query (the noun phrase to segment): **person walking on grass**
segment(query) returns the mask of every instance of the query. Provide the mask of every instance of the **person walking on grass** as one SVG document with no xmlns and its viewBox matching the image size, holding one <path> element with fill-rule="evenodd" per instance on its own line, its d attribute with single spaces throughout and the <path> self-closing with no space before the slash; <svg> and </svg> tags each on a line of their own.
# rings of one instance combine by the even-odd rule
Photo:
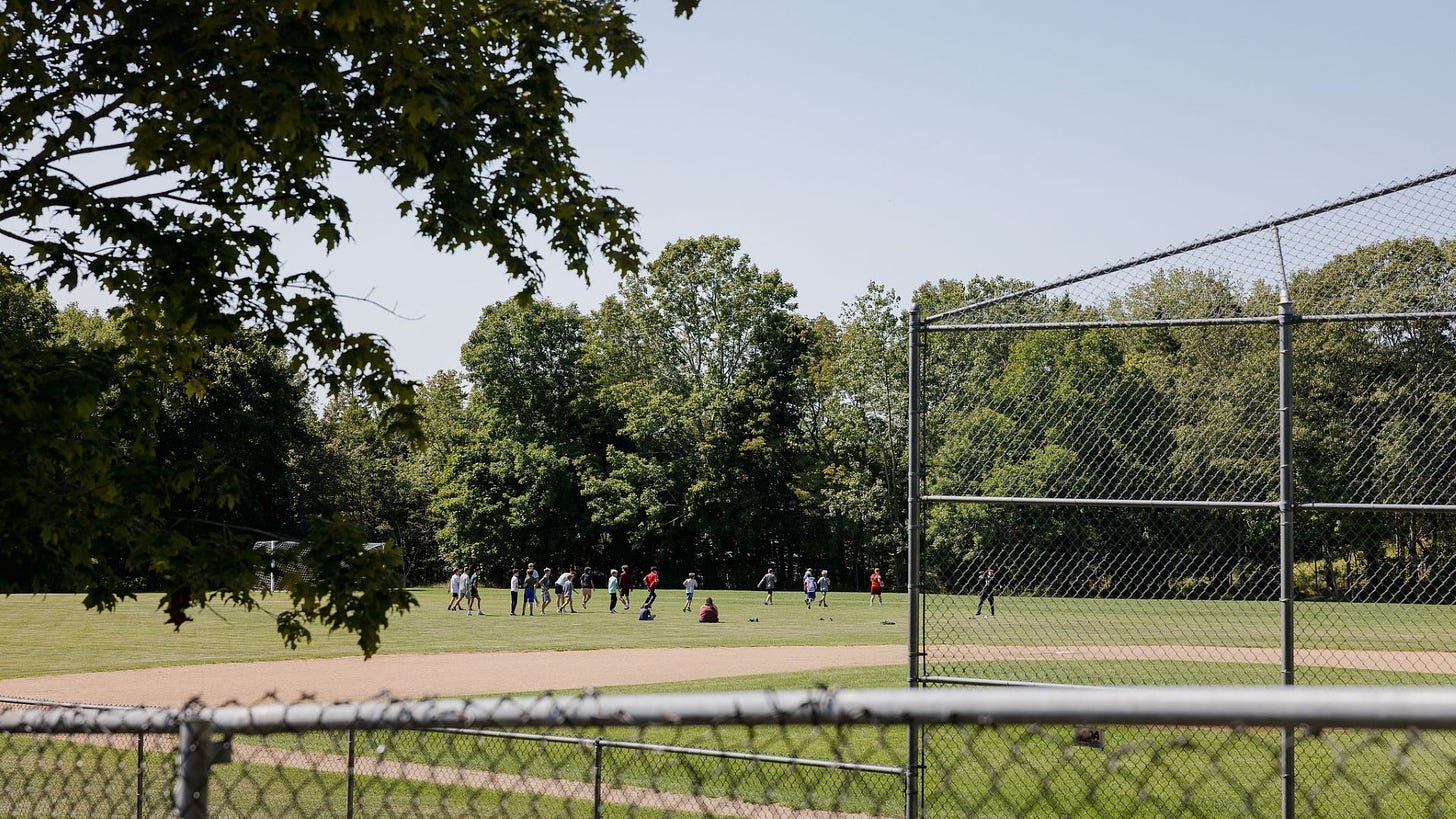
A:
<svg viewBox="0 0 1456 819">
<path fill-rule="evenodd" d="M 619 590 L 618 570 L 612 569 L 609 576 L 607 588 L 609 599 L 609 614 L 615 614 L 617 609 Z"/>
<path fill-rule="evenodd" d="M 619 573 L 619 586 L 620 602 L 624 609 L 630 607 L 630 596 L 632 588 L 628 565 L 623 564 L 620 568 Z"/>
<path fill-rule="evenodd" d="M 776 583 L 776 576 L 771 566 L 765 574 L 758 583 L 757 588 L 766 590 L 766 596 L 764 601 L 764 605 L 773 605 L 773 596 Z"/>
<path fill-rule="evenodd" d="M 690 572 L 683 584 L 685 591 L 685 603 L 682 610 L 684 612 L 688 612 L 693 604 L 694 593 L 698 585 L 695 573 Z"/>
<path fill-rule="evenodd" d="M 580 597 L 584 610 L 587 606 L 592 596 L 594 588 L 594 579 L 591 567 L 587 566 L 582 571 L 579 578 L 573 578 L 579 582 Z"/>
<path fill-rule="evenodd" d="M 551 590 L 554 584 L 554 581 L 550 567 L 544 567 L 541 574 L 540 591 L 540 609 L 542 614 L 548 613 L 549 608 L 552 602 L 551 596 Z"/>
<path fill-rule="evenodd" d="M 995 596 L 998 585 L 998 581 L 994 567 L 988 567 L 981 575 L 982 586 L 975 616 L 982 616 L 982 606 L 989 603 L 990 616 L 995 617 Z"/>
<path fill-rule="evenodd" d="M 817 588 L 819 596 L 819 605 L 822 607 L 828 607 L 827 597 L 830 586 L 830 579 L 828 569 L 822 571 L 818 580 L 818 584 Z"/>
<path fill-rule="evenodd" d="M 468 597 L 467 603 L 468 615 L 478 614 L 482 617 L 484 613 L 480 600 L 479 592 L 480 572 L 478 566 L 471 570 L 469 577 L 467 593 Z"/>
<path fill-rule="evenodd" d="M 881 608 L 884 605 L 882 596 L 883 590 L 883 580 L 878 567 L 872 569 L 870 577 L 870 592 L 869 605 L 872 607 L 878 602 Z"/>
<path fill-rule="evenodd" d="M 643 605 L 650 608 L 656 600 L 656 593 L 659 577 L 656 567 L 653 565 L 643 579 L 644 586 L 647 590 L 647 596 Z"/>
<path fill-rule="evenodd" d="M 469 617 L 473 615 L 473 611 L 469 609 L 469 592 L 473 581 L 473 577 L 469 571 L 462 569 L 460 580 L 460 593 L 458 601 L 462 606 L 457 606 L 457 610 L 465 611 Z"/>
<path fill-rule="evenodd" d="M 520 570 L 513 570 L 511 575 L 509 588 L 511 604 L 510 609 L 510 616 L 516 616 L 521 588 Z"/>
<path fill-rule="evenodd" d="M 449 581 L 449 589 L 451 600 L 447 607 L 447 611 L 459 611 L 461 584 L 461 572 L 457 569 L 452 574 Z"/>
<path fill-rule="evenodd" d="M 816 581 L 812 573 L 812 569 L 806 569 L 802 581 L 802 585 L 805 596 L 805 603 L 806 609 L 812 608 L 816 597 L 817 585 Z"/>
</svg>

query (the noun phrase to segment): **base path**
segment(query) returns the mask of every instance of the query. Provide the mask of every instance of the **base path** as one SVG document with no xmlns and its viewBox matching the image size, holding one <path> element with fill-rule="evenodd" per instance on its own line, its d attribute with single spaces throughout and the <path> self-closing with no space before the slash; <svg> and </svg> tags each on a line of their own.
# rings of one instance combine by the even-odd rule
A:
<svg viewBox="0 0 1456 819">
<path fill-rule="evenodd" d="M 179 706 L 194 701 L 207 705 L 254 704 L 264 701 L 351 701 L 387 696 L 399 698 L 478 696 L 537 691 L 570 691 L 593 687 L 679 682 L 754 674 L 819 671 L 848 667 L 904 664 L 906 647 L 894 645 L 862 646 L 788 646 L 608 649 L 588 651 L 382 655 L 366 661 L 358 657 L 197 665 L 0 680 L 0 696 L 112 705 Z M 1279 649 L 1194 646 L 965 646 L 934 646 L 930 660 L 1161 660 L 1279 665 Z M 1456 652 L 1302 650 L 1296 653 L 1297 666 L 1456 674 Z"/>
<path fill-rule="evenodd" d="M 0 696 L 112 705 L 180 706 L 192 700 L 206 705 L 253 704 L 266 700 L 289 702 L 308 699 L 333 702 L 374 698 L 383 695 L 399 698 L 491 695 L 527 691 L 567 691 L 592 687 L 677 682 L 754 674 L 826 670 L 850 666 L 890 665 L 907 661 L 904 645 L 794 646 L 606 649 L 564 652 L 462 653 L 414 655 L 378 655 L 366 661 L 359 657 L 197 665 L 0 680 Z"/>
</svg>

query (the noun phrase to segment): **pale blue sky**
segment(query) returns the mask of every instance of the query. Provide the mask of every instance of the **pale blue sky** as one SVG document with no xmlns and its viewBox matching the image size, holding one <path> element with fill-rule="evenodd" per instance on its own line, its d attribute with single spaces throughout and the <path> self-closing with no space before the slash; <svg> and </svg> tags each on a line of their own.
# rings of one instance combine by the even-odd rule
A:
<svg viewBox="0 0 1456 819">
<path fill-rule="evenodd" d="M 586 170 L 638 209 L 645 246 L 654 254 L 675 238 L 711 233 L 737 236 L 760 268 L 777 269 L 798 289 L 801 313 L 834 315 L 875 280 L 905 295 L 927 278 L 1003 274 L 1043 281 L 1456 163 L 1456 50 L 1450 44 L 1456 9 L 1442 2 L 1118 3 L 861 2 L 856 0 L 706 0 L 690 21 L 672 19 L 669 0 L 636 3 L 649 61 L 625 80 L 584 76 L 573 87 L 586 101 L 573 130 Z M 458 351 L 484 305 L 516 292 L 482 254 L 439 255 L 394 216 L 394 197 L 381 183 L 343 180 L 356 211 L 355 242 L 323 260 L 299 236 L 286 239 L 286 259 L 327 270 L 339 291 L 372 297 L 420 320 L 404 321 L 362 304 L 345 307 L 350 325 L 388 336 L 403 368 L 417 378 L 458 365 Z M 600 265 L 588 291 L 553 263 L 546 295 L 590 309 L 615 288 L 615 279 Z"/>
</svg>

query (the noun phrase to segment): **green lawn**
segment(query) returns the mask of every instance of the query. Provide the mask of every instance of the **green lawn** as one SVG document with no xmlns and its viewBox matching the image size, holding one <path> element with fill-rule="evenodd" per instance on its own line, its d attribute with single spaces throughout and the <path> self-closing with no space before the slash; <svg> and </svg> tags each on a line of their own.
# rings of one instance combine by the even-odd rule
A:
<svg viewBox="0 0 1456 819">
<path fill-rule="evenodd" d="M 780 592 L 776 606 L 763 606 L 760 593 L 706 591 L 721 605 L 724 623 L 706 627 L 681 610 L 681 591 L 662 592 L 656 621 L 636 622 L 634 612 L 608 616 L 602 595 L 584 613 L 507 617 L 505 592 L 487 591 L 485 617 L 446 613 L 447 595 L 439 587 L 415 590 L 421 607 L 395 619 L 384 634 L 382 654 L 517 650 L 525 646 L 565 650 L 632 646 L 903 645 L 907 631 L 905 595 L 886 595 L 886 607 L 869 609 L 863 593 L 835 593 L 828 608 L 804 609 L 801 595 Z M 86 611 L 74 595 L 0 597 L 0 630 L 10 651 L 0 652 L 0 678 L 197 663 L 347 656 L 359 651 L 348 634 L 322 634 L 293 652 L 281 645 L 268 612 L 208 608 L 177 632 L 164 625 L 153 598 L 130 602 L 107 614 Z M 975 597 L 931 595 L 924 600 L 927 645 L 1159 645 L 1275 647 L 1279 639 L 1278 605 L 1270 602 L 1110 600 L 1002 597 L 996 618 L 973 618 Z M 1296 631 L 1301 647 L 1406 651 L 1456 651 L 1456 606 L 1300 602 L 1296 607 Z M 1002 664 L 978 663 L 967 669 L 948 661 L 943 672 L 951 676 L 994 676 L 993 667 L 1014 678 L 1054 681 L 1123 682 L 1135 679 L 1095 672 L 1073 678 L 1061 672 L 1031 676 Z M 1205 676 L 1204 664 L 1177 664 L 1184 672 L 1136 676 L 1136 682 L 1200 682 Z M 1312 670 L 1300 678 L 1306 682 L 1352 682 L 1360 675 Z M 1277 683 L 1270 669 L 1251 667 L 1245 676 L 1228 682 Z M 1129 668 L 1109 660 L 1105 668 Z M 1420 670 L 1417 657 L 1410 670 Z"/>
<path fill-rule="evenodd" d="M 508 594 L 494 589 L 486 594 L 487 615 L 480 618 L 445 612 L 449 594 L 440 588 L 413 589 L 421 607 L 394 619 L 383 635 L 382 654 L 539 649 L 567 650 L 640 646 L 712 646 L 905 644 L 907 631 L 905 595 L 887 595 L 885 608 L 868 608 L 865 594 L 833 594 L 829 608 L 804 609 L 802 595 L 778 594 L 775 606 L 762 606 L 762 593 L 699 591 L 698 602 L 712 595 L 722 611 L 723 622 L 715 626 L 697 624 L 695 616 L 682 613 L 682 591 L 660 592 L 655 622 L 636 622 L 635 612 L 607 615 L 605 595 L 597 596 L 584 613 L 509 617 Z M 0 679 L 51 674 L 126 669 L 209 662 L 232 662 L 348 656 L 359 653 L 353 639 L 346 634 L 316 634 L 313 642 L 292 651 L 282 645 L 268 613 L 224 608 L 201 611 L 178 632 L 165 625 L 152 597 L 129 602 L 106 614 L 85 610 L 77 595 L 20 596 L 0 597 L 0 630 L 8 650 L 0 653 Z"/>
<path fill-rule="evenodd" d="M 1276 601 L 1168 600 L 998 597 L 997 617 L 972 618 L 978 601 L 975 596 L 927 595 L 922 604 L 929 642 L 1005 645 L 1124 645 L 1279 646 L 1281 609 Z M 1456 650 L 1456 606 L 1298 601 L 1295 606 L 1296 635 L 1301 648 L 1397 650 L 1411 651 Z"/>
</svg>

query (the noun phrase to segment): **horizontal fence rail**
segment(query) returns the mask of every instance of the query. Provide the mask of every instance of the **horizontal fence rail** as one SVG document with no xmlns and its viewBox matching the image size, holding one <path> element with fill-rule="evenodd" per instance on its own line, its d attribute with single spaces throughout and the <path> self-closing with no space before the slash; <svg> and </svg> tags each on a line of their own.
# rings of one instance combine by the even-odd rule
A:
<svg viewBox="0 0 1456 819">
<path fill-rule="evenodd" d="M 903 755 L 908 732 L 924 733 L 936 775 L 912 810 L 923 816 L 1266 816 L 1279 812 L 1280 757 L 1288 742 L 1301 749 L 1303 786 L 1292 793 L 1296 816 L 1439 816 L 1456 798 L 1456 757 L 1446 749 L 1456 725 L 1456 691 L 1430 687 L 950 688 L 830 690 L 287 704 L 171 709 L 64 708 L 50 703 L 13 702 L 0 715 L 0 815 L 39 817 L 86 815 L 273 816 L 714 816 L 852 819 L 906 815 L 909 774 Z M 144 793 L 121 764 L 137 728 L 177 738 L 145 756 L 149 773 L 174 758 Z M 655 740 L 660 737 L 719 742 L 718 746 Z"/>
<path fill-rule="evenodd" d="M 452 699 L 324 704 L 306 703 L 187 709 L 115 708 L 96 714 L 88 707 L 0 711 L 0 732 L 31 734 L 90 734 L 176 731 L 183 724 L 204 724 L 224 735 L 290 734 L 307 731 L 452 730 L 467 734 L 579 744 L 580 739 L 486 730 L 479 726 L 548 727 L 736 726 L 978 724 L 1052 724 L 1086 721 L 1125 725 L 1239 725 L 1263 727 L 1301 726 L 1361 729 L 1456 729 L 1456 690 L 1430 687 L 1270 686 L 1071 687 L 1061 690 L 1030 686 L 1013 690 L 967 689 L 921 689 L 797 690 L 691 694 L 613 695 L 569 697 Z"/>
</svg>

